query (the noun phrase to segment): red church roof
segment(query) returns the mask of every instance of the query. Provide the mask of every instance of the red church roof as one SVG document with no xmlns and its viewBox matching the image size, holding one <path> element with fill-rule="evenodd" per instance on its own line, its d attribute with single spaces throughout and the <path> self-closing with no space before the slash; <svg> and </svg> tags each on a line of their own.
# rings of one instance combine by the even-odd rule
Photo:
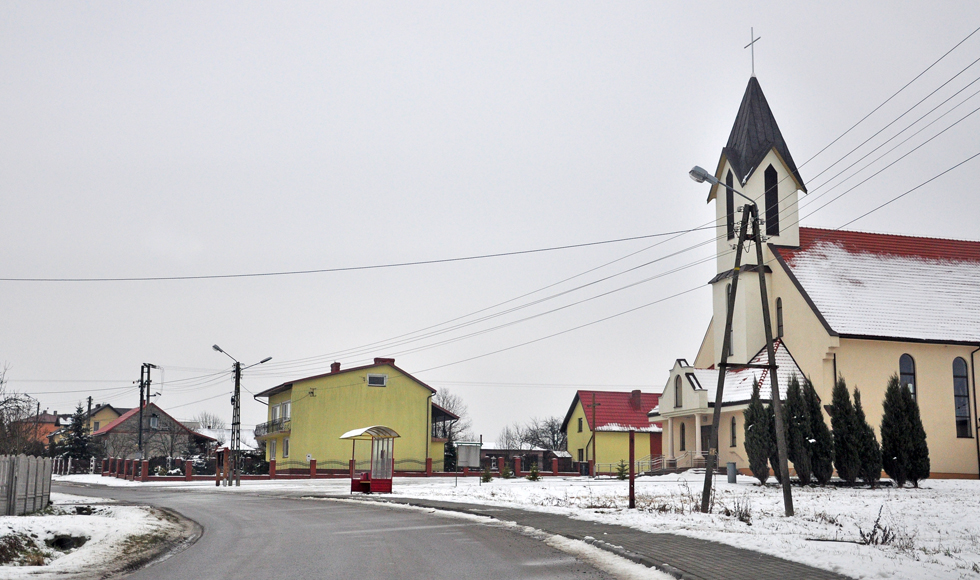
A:
<svg viewBox="0 0 980 580">
<path fill-rule="evenodd" d="M 660 431 L 659 425 L 651 424 L 647 416 L 648 412 L 658 405 L 660 394 L 646 393 L 636 390 L 629 392 L 597 391 L 578 390 L 563 421 L 562 429 L 565 430 L 577 405 L 582 403 L 589 429 L 593 431 Z M 596 404 L 593 423 L 593 396 Z"/>
</svg>

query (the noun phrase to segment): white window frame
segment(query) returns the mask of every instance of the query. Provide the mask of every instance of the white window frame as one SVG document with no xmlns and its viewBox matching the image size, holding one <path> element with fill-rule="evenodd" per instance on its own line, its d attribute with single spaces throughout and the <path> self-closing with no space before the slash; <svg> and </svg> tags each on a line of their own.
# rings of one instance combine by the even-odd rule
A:
<svg viewBox="0 0 980 580">
<path fill-rule="evenodd" d="M 269 439 L 269 452 L 270 460 L 276 460 L 277 444 L 276 446 L 277 440 L 275 439 Z"/>
<path fill-rule="evenodd" d="M 159 417 L 154 414 L 149 417 L 149 428 L 158 430 L 160 428 L 159 425 Z"/>
<path fill-rule="evenodd" d="M 387 374 L 367 374 L 367 385 L 371 387 L 387 387 Z M 372 384 L 372 380 L 372 379 L 381 378 L 381 384 Z"/>
<path fill-rule="evenodd" d="M 280 404 L 281 412 L 281 417 L 284 421 L 291 419 L 291 401 L 285 401 Z"/>
<path fill-rule="evenodd" d="M 270 405 L 270 421 L 276 421 L 279 417 L 280 411 L 280 407 L 277 403 L 276 405 Z"/>
<path fill-rule="evenodd" d="M 289 437 L 284 437 L 283 440 L 283 455 L 282 455 L 284 459 L 289 457 Z"/>
</svg>

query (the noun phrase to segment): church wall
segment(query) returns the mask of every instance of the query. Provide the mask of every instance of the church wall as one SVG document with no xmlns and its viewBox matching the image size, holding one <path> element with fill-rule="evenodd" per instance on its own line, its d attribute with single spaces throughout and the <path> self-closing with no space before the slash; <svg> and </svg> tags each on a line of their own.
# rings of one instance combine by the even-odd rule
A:
<svg viewBox="0 0 980 580">
<path fill-rule="evenodd" d="M 972 438 L 958 438 L 956 433 L 952 369 L 953 359 L 963 357 L 972 370 L 970 355 L 973 348 L 961 346 L 853 339 L 841 339 L 841 345 L 837 355 L 837 367 L 852 393 L 855 386 L 860 389 L 864 408 L 869 422 L 879 437 L 885 389 L 890 376 L 899 372 L 899 358 L 907 352 L 915 360 L 917 398 L 930 452 L 931 470 L 935 475 L 948 474 L 977 475 L 978 470 L 976 441 Z M 969 407 L 972 415 L 974 407 L 972 381 Z M 971 417 L 972 434 L 975 438 L 976 417 Z"/>
</svg>

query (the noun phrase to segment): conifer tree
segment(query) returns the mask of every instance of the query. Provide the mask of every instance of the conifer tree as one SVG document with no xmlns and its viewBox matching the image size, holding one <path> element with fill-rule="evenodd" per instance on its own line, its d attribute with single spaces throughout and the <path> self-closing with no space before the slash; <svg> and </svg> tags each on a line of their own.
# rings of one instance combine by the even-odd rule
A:
<svg viewBox="0 0 980 580">
<path fill-rule="evenodd" d="M 75 460 L 87 460 L 91 455 L 91 439 L 84 410 L 80 404 L 78 404 L 74 413 L 71 418 L 71 422 L 63 444 L 63 448 L 65 455 Z"/>
<path fill-rule="evenodd" d="M 758 381 L 754 381 L 751 398 L 748 408 L 743 412 L 744 420 L 744 445 L 749 462 L 750 469 L 755 477 L 764 485 L 769 477 L 769 458 L 772 452 L 772 439 L 769 413 L 761 401 Z"/>
<path fill-rule="evenodd" d="M 792 463 L 802 486 L 810 483 L 812 473 L 810 420 L 808 411 L 798 379 L 794 375 L 791 379 L 786 398 L 786 417 L 788 458 Z"/>
<path fill-rule="evenodd" d="M 810 451 L 812 472 L 814 477 L 820 485 L 826 485 L 831 479 L 833 472 L 834 445 L 833 438 L 824 418 L 819 399 L 811 382 L 807 379 L 803 386 L 803 394 L 808 410 L 810 421 L 811 442 Z"/>
<path fill-rule="evenodd" d="M 874 488 L 880 476 L 882 469 L 882 459 L 881 448 L 876 437 L 872 426 L 868 423 L 862 406 L 860 393 L 859 389 L 855 388 L 854 397 L 855 418 L 859 430 L 858 443 L 860 462 L 860 468 L 859 477 L 867 484 Z"/>
<path fill-rule="evenodd" d="M 917 402 L 909 390 L 904 388 L 903 395 L 910 428 L 909 437 L 909 463 L 907 469 L 907 477 L 916 488 L 919 481 L 929 478 L 930 466 L 929 452 L 926 440 L 926 434 L 921 420 L 919 408 Z"/>
<path fill-rule="evenodd" d="M 832 392 L 831 421 L 833 429 L 834 443 L 834 461 L 839 477 L 850 485 L 854 484 L 860 474 L 861 462 L 859 451 L 859 432 L 854 408 L 844 378 L 839 376 Z"/>
<path fill-rule="evenodd" d="M 902 391 L 906 389 L 901 386 L 897 375 L 892 375 L 888 383 L 883 404 L 883 415 L 880 429 L 881 439 L 882 464 L 885 471 L 898 487 L 903 487 L 908 478 L 908 469 L 910 445 L 911 440 L 910 433 L 911 428 L 908 419 L 908 414 L 905 409 L 905 399 Z"/>
</svg>

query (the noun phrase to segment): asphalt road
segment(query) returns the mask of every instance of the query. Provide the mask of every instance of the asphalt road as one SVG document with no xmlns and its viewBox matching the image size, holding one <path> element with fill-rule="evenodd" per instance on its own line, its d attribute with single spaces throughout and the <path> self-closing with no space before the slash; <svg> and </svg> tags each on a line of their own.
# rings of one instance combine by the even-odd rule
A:
<svg viewBox="0 0 980 580">
<path fill-rule="evenodd" d="M 53 490 L 78 495 L 108 497 L 126 502 L 172 509 L 197 522 L 205 529 L 201 538 L 186 550 L 128 576 L 133 580 L 216 579 L 345 579 L 374 580 L 387 578 L 424 580 L 477 578 L 606 580 L 610 576 L 561 551 L 504 527 L 419 511 L 351 502 L 327 501 L 220 491 L 104 488 L 54 485 Z"/>
</svg>

